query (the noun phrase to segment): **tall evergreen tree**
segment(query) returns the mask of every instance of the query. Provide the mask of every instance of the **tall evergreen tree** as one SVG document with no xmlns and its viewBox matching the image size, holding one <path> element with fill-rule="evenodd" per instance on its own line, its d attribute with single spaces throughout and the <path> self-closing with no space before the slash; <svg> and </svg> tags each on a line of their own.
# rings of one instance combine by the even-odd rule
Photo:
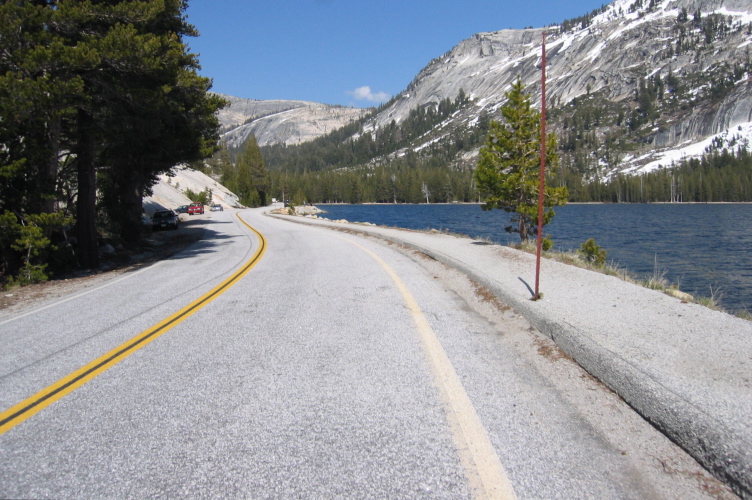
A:
<svg viewBox="0 0 752 500">
<path fill-rule="evenodd" d="M 45 27 L 49 25 L 53 12 L 48 1 L 0 2 L 0 118 L 0 208 L 0 212 L 10 210 L 20 215 L 24 213 L 51 212 L 54 208 L 62 123 L 67 111 L 64 102 L 64 96 L 77 93 L 79 82 L 59 80 L 56 73 L 56 49 L 51 43 L 54 37 Z"/>
<path fill-rule="evenodd" d="M 271 185 L 270 176 L 263 158 L 255 136 L 252 136 L 246 143 L 246 150 L 248 154 L 248 160 L 250 164 L 253 185 L 258 194 L 260 206 L 266 206 L 270 201 L 269 193 Z"/>
<path fill-rule="evenodd" d="M 225 185 L 238 195 L 242 204 L 254 207 L 267 205 L 269 200 L 269 194 L 271 183 L 269 174 L 262 156 L 255 136 L 251 135 L 244 144 L 242 152 L 238 159 L 237 164 L 232 175 L 226 177 L 231 183 Z"/>
<path fill-rule="evenodd" d="M 98 264 L 97 225 L 97 192 L 105 193 L 105 214 L 117 223 L 113 226 L 127 241 L 138 237 L 142 196 L 156 178 L 176 164 L 200 159 L 215 150 L 219 127 L 215 114 L 224 101 L 207 93 L 211 81 L 197 75 L 198 59 L 188 52 L 182 38 L 196 35 L 195 29 L 185 22 L 186 0 L 23 0 L 0 3 L 0 110 L 5 118 L 0 125 L 0 195 L 0 199 L 23 200 L 24 210 L 41 211 L 40 204 L 48 211 L 61 183 L 58 173 L 76 171 L 75 177 L 65 179 L 77 192 L 75 209 L 80 264 L 90 268 Z M 66 158 L 74 170 L 61 168 Z M 38 198 L 31 194 L 40 186 Z M 30 148 L 15 146 L 36 143 Z"/>
<path fill-rule="evenodd" d="M 526 241 L 537 229 L 537 205 L 539 186 L 541 136 L 541 113 L 532 108 L 529 95 L 525 94 L 522 82 L 519 78 L 506 95 L 508 102 L 500 109 L 505 123 L 492 122 L 485 144 L 480 151 L 480 156 L 474 176 L 478 188 L 485 199 L 483 210 L 500 209 L 512 213 L 512 222 L 517 224 L 506 227 L 506 231 L 519 233 L 521 240 Z M 552 207 L 566 204 L 568 194 L 566 186 L 557 188 L 546 185 L 544 195 L 544 225 L 550 222 L 555 213 Z M 547 138 L 546 166 L 552 170 L 557 169 L 556 138 L 552 132 Z"/>
</svg>

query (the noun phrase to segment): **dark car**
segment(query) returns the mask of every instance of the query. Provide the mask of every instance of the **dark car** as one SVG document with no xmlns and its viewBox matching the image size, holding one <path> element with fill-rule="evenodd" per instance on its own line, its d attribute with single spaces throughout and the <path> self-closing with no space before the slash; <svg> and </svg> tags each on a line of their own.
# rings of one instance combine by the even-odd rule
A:
<svg viewBox="0 0 752 500">
<path fill-rule="evenodd" d="M 170 210 L 161 210 L 155 212 L 152 217 L 152 228 L 155 229 L 167 228 L 178 229 L 179 221 L 179 217 L 174 211 Z"/>
<path fill-rule="evenodd" d="M 182 205 L 178 207 L 174 210 L 174 211 L 179 214 L 182 213 L 188 213 L 188 205 Z"/>
</svg>

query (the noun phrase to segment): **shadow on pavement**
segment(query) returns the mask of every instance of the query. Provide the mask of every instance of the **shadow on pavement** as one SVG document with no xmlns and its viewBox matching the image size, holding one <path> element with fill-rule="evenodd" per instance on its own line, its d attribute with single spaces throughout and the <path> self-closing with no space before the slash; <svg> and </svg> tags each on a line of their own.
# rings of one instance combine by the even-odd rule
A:
<svg viewBox="0 0 752 500">
<path fill-rule="evenodd" d="M 204 218 L 190 219 L 184 219 L 181 216 L 179 229 L 175 230 L 165 230 L 153 231 L 145 237 L 143 242 L 133 254 L 116 256 L 102 271 L 122 270 L 126 272 L 133 272 L 160 260 L 173 259 L 189 259 L 202 254 L 214 252 L 219 248 L 238 236 L 228 235 L 211 229 L 212 224 L 220 224 L 233 223 L 233 221 L 216 221 Z"/>
<path fill-rule="evenodd" d="M 517 278 L 526 286 L 526 287 L 529 291 L 531 295 L 531 297 L 535 297 L 535 293 L 531 286 L 523 279 L 520 277 Z"/>
</svg>

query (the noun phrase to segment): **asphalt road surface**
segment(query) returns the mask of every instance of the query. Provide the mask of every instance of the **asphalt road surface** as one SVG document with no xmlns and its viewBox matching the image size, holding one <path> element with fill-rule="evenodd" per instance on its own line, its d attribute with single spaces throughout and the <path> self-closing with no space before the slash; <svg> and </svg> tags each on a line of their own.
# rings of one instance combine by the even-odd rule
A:
<svg viewBox="0 0 752 500">
<path fill-rule="evenodd" d="M 730 492 L 625 405 L 481 287 L 419 253 L 363 236 L 296 224 L 264 216 L 260 210 L 207 213 L 205 238 L 164 262 L 97 283 L 68 297 L 38 304 L 12 316 L 0 316 L 0 480 L 1 498 L 143 498 L 147 497 L 326 498 L 734 498 Z"/>
</svg>

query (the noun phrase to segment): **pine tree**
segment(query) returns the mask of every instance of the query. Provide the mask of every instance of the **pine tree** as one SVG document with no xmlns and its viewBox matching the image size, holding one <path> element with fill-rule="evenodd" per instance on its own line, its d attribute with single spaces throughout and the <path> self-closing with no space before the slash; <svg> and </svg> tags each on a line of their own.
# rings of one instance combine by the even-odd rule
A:
<svg viewBox="0 0 752 500">
<path fill-rule="evenodd" d="M 244 148 L 238 160 L 237 165 L 231 179 L 232 183 L 227 186 L 237 194 L 242 204 L 253 207 L 268 205 L 270 185 L 271 187 L 270 177 L 263 159 L 255 136 L 251 135 L 244 144 Z"/>
<path fill-rule="evenodd" d="M 103 166 L 110 189 L 103 190 L 109 215 L 127 242 L 140 238 L 141 199 L 160 174 L 167 171 L 177 164 L 191 162 L 208 156 L 215 150 L 218 138 L 218 121 L 214 113 L 224 104 L 218 97 L 208 95 L 210 80 L 197 75 L 198 65 L 196 57 L 188 52 L 182 37 L 197 35 L 194 28 L 184 21 L 185 0 L 151 0 L 143 2 L 107 2 L 111 5 L 78 2 L 78 7 L 71 7 L 64 19 L 81 32 L 93 34 L 75 41 L 77 50 L 84 47 L 97 54 L 96 63 L 92 68 L 84 68 L 82 75 L 87 91 L 87 100 L 78 109 L 79 114 L 90 114 L 99 140 L 93 166 L 88 166 L 88 173 Z M 79 202 L 79 219 L 94 207 L 89 203 L 83 208 Z M 83 162 L 79 167 L 79 179 L 85 166 Z M 101 22 L 104 13 L 108 21 Z"/>
<path fill-rule="evenodd" d="M 251 176 L 253 185 L 257 192 L 260 206 L 265 206 L 269 204 L 270 200 L 269 192 L 271 185 L 270 177 L 264 160 L 261 154 L 256 138 L 252 135 L 250 139 L 246 142 L 246 149 L 249 150 L 249 158 L 251 169 Z"/>
<path fill-rule="evenodd" d="M 51 210 L 62 194 L 55 191 L 55 185 L 76 191 L 66 202 L 70 209 L 74 198 L 79 262 L 87 268 L 98 265 L 97 222 L 97 192 L 105 194 L 105 215 L 115 222 L 114 227 L 127 241 L 139 236 L 141 197 L 159 175 L 175 165 L 205 157 L 216 148 L 218 122 L 215 113 L 223 104 L 223 100 L 207 94 L 211 81 L 198 75 L 197 57 L 188 53 L 182 37 L 197 35 L 194 28 L 185 22 L 186 0 L 94 1 L 21 0 L 0 3 L 0 117 L 0 206 L 7 200 L 25 211 L 42 212 Z"/>
<path fill-rule="evenodd" d="M 540 125 L 541 114 L 531 107 L 529 95 L 525 94 L 522 82 L 519 78 L 506 95 L 508 102 L 500 109 L 505 123 L 492 122 L 485 144 L 481 149 L 480 156 L 474 177 L 479 190 L 485 199 L 483 210 L 500 209 L 513 213 L 512 222 L 517 224 L 506 227 L 506 231 L 519 233 L 521 240 L 526 241 L 537 229 L 537 204 L 539 187 L 541 132 Z M 558 187 L 545 186 L 543 225 L 549 223 L 555 214 L 552 207 L 566 204 L 568 194 L 566 186 Z M 558 167 L 558 156 L 555 152 L 556 139 L 554 134 L 548 134 L 546 164 L 549 169 L 554 170 Z"/>
<path fill-rule="evenodd" d="M 60 147 L 61 123 L 66 113 L 63 96 L 77 92 L 77 82 L 63 82 L 55 77 L 55 62 L 51 45 L 53 36 L 46 28 L 53 13 L 46 1 L 0 2 L 0 210 L 11 210 L 19 214 L 49 212 L 54 210 L 55 187 Z"/>
</svg>

